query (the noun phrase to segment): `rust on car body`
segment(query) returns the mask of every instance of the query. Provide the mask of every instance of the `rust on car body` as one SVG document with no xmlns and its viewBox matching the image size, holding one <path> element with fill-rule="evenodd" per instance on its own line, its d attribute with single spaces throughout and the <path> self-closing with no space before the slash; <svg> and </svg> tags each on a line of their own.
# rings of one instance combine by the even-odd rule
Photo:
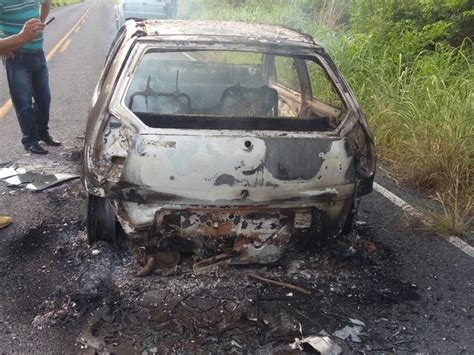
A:
<svg viewBox="0 0 474 355">
<path fill-rule="evenodd" d="M 155 21 L 129 21 L 121 28 L 113 45 L 92 101 L 86 137 L 83 183 L 90 195 L 107 200 L 121 226 L 129 236 L 162 238 L 166 234 L 196 241 L 198 237 L 227 238 L 234 241 L 232 250 L 239 255 L 237 262 L 275 262 L 293 234 L 305 233 L 314 238 L 323 235 L 337 235 L 349 224 L 360 197 L 370 192 L 375 171 L 375 156 L 373 140 L 365 119 L 349 87 L 323 48 L 309 36 L 284 27 L 215 21 Z M 100 239 L 100 230 L 90 228 L 90 240 Z M 336 104 L 318 97 L 319 92 L 335 98 Z"/>
</svg>

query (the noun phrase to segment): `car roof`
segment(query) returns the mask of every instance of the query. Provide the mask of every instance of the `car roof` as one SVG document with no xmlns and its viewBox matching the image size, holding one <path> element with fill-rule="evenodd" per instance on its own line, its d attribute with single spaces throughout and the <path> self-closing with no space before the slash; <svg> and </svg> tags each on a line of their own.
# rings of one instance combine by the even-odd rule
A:
<svg viewBox="0 0 474 355">
<path fill-rule="evenodd" d="M 229 41 L 239 43 L 244 43 L 250 41 L 258 41 L 270 44 L 285 44 L 321 47 L 315 43 L 312 37 L 301 32 L 280 26 L 260 24 L 251 24 L 242 22 L 228 21 L 179 20 L 145 20 L 137 22 L 137 27 L 148 36 L 165 37 L 197 37 L 219 41 Z"/>
</svg>

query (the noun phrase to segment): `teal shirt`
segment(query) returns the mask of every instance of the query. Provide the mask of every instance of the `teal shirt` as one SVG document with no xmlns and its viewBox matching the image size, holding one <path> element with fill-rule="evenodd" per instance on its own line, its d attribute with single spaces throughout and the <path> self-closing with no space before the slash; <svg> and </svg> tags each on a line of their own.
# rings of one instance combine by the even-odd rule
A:
<svg viewBox="0 0 474 355">
<path fill-rule="evenodd" d="M 20 32 L 25 22 L 34 18 L 39 18 L 40 4 L 47 2 L 44 0 L 0 0 L 0 38 L 5 38 Z M 19 48 L 19 51 L 28 52 L 36 52 L 42 50 L 43 46 L 43 35 L 42 33 L 34 40 L 26 44 Z"/>
</svg>

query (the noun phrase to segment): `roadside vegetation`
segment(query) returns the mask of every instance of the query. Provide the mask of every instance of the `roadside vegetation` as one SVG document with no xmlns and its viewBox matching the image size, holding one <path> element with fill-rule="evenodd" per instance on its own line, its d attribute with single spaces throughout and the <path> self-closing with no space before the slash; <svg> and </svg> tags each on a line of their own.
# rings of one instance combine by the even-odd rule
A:
<svg viewBox="0 0 474 355">
<path fill-rule="evenodd" d="M 52 0 L 51 3 L 52 7 L 54 8 L 68 5 L 81 2 L 84 0 Z"/>
<path fill-rule="evenodd" d="M 473 64 L 474 0 L 187 0 L 180 3 L 180 16 L 187 18 L 218 19 L 280 24 L 307 32 L 326 47 L 355 91 L 375 133 L 379 157 L 394 170 L 400 179 L 431 195 L 436 202 L 427 214 L 441 231 L 462 234 L 471 222 L 474 209 L 474 68 Z"/>
</svg>

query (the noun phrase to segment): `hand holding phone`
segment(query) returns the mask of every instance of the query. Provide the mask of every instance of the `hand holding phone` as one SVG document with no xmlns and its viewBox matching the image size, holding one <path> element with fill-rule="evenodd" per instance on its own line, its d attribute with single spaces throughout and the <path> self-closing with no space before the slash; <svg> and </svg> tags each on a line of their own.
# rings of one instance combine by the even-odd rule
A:
<svg viewBox="0 0 474 355">
<path fill-rule="evenodd" d="M 48 19 L 45 23 L 45 25 L 47 25 L 51 23 L 51 22 L 55 20 L 55 17 L 52 17 Z"/>
<path fill-rule="evenodd" d="M 40 32 L 44 29 L 45 25 L 38 19 L 31 19 L 25 23 L 19 35 L 24 41 L 26 43 L 31 41 L 35 39 Z"/>
</svg>

